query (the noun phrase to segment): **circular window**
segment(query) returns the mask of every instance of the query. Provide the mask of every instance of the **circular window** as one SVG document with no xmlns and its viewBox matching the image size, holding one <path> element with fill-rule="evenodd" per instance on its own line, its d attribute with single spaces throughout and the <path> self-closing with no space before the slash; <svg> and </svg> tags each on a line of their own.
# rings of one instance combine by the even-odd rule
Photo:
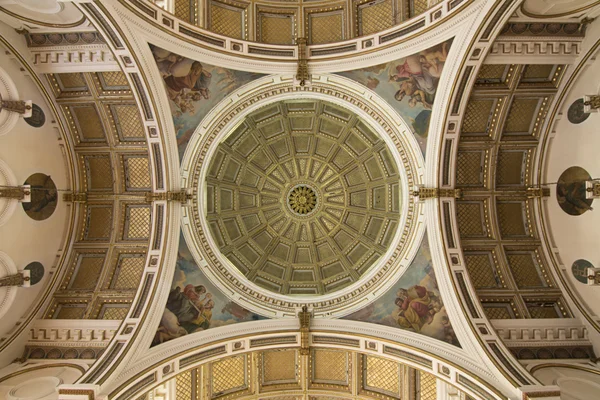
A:
<svg viewBox="0 0 600 400">
<path fill-rule="evenodd" d="M 40 282 L 42 279 L 44 275 L 44 268 L 42 264 L 38 262 L 32 262 L 25 267 L 25 271 L 26 270 L 30 272 L 30 285 L 34 285 Z"/>
<path fill-rule="evenodd" d="M 183 235 L 196 262 L 211 281 L 235 297 L 237 303 L 251 311 L 265 315 L 293 316 L 301 305 L 308 305 L 316 316 L 341 316 L 352 312 L 378 297 L 397 281 L 415 256 L 424 225 L 416 222 L 423 217 L 409 197 L 409 188 L 417 185 L 423 155 L 409 127 L 400 118 L 388 119 L 395 113 L 387 104 L 356 97 L 354 92 L 338 92 L 334 83 L 315 84 L 299 92 L 280 88 L 274 89 L 258 79 L 240 95 L 231 95 L 232 102 L 223 102 L 206 117 L 208 124 L 202 123 L 192 137 L 182 161 L 182 170 L 186 171 L 183 185 L 195 190 L 190 212 L 182 221 Z M 261 99 L 261 104 L 246 101 L 249 97 Z M 344 88 L 354 84 L 344 81 Z"/>
<path fill-rule="evenodd" d="M 43 110 L 36 104 L 32 104 L 32 115 L 29 117 L 23 119 L 31 126 L 37 128 L 42 127 L 45 123 L 45 114 Z"/>
<path fill-rule="evenodd" d="M 30 185 L 31 192 L 30 197 L 30 202 L 23 202 L 22 205 L 24 210 L 29 217 L 37 221 L 41 221 L 50 217 L 54 212 L 57 206 L 58 194 L 57 189 L 51 177 L 42 173 L 37 173 L 30 176 L 24 183 L 24 185 Z"/>
<path fill-rule="evenodd" d="M 593 198 L 586 198 L 586 182 L 592 179 L 589 173 L 584 169 L 576 165 L 565 170 L 559 177 L 556 189 L 557 200 L 563 211 L 570 215 L 580 215 L 591 209 Z"/>
<path fill-rule="evenodd" d="M 585 112 L 584 111 L 584 103 L 583 99 L 578 99 L 573 102 L 569 107 L 567 114 L 568 119 L 571 123 L 575 124 L 579 124 L 583 122 L 589 118 L 590 114 Z"/>
<path fill-rule="evenodd" d="M 578 281 L 582 283 L 587 284 L 587 268 L 594 268 L 592 264 L 588 261 L 583 259 L 577 259 L 572 265 L 572 274 Z"/>
</svg>

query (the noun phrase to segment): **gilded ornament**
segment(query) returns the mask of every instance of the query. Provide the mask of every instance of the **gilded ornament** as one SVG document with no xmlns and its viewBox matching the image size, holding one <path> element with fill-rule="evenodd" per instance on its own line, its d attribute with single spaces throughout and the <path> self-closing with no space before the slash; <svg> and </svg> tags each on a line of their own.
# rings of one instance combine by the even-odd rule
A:
<svg viewBox="0 0 600 400">
<path fill-rule="evenodd" d="M 5 287 L 14 286 L 18 287 L 22 286 L 31 279 L 28 277 L 24 277 L 24 275 L 20 273 L 17 274 L 11 275 L 10 275 L 0 278 L 0 287 Z"/>
<path fill-rule="evenodd" d="M 596 110 L 600 109 L 600 95 L 593 95 L 591 96 L 585 96 L 584 99 L 584 106 L 585 106 L 591 110 Z"/>
<path fill-rule="evenodd" d="M 300 185 L 293 188 L 290 192 L 287 199 L 288 205 L 293 212 L 299 215 L 303 216 L 307 215 L 311 213 L 315 210 L 317 203 L 317 196 L 314 190 L 310 186 L 304 185 Z"/>
<path fill-rule="evenodd" d="M 298 315 L 300 324 L 301 340 L 301 344 L 300 355 L 309 355 L 310 351 L 309 339 L 310 329 L 311 314 L 308 310 L 308 308 L 306 305 L 302 307 L 302 311 Z"/>
<path fill-rule="evenodd" d="M 28 187 L 18 186 L 14 187 L 10 186 L 2 186 L 0 189 L 0 198 L 7 198 L 11 199 L 24 200 L 26 196 L 30 196 L 30 192 Z"/>
</svg>

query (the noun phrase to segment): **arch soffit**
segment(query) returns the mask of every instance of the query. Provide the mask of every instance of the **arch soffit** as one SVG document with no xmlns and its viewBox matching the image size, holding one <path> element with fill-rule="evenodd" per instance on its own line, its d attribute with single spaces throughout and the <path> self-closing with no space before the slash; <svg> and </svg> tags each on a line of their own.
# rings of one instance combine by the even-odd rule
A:
<svg viewBox="0 0 600 400">
<path fill-rule="evenodd" d="M 442 95 L 440 100 L 434 104 L 428 140 L 425 184 L 429 187 L 445 187 L 442 183 L 442 157 L 445 141 L 454 141 L 458 140 L 447 126 L 452 122 L 459 124 L 462 112 L 457 116 L 449 114 L 452 103 L 462 98 L 466 99 L 470 87 L 470 83 L 476 74 L 472 73 L 463 93 L 457 93 L 459 81 L 467 66 L 477 66 L 481 64 L 494 39 L 506 22 L 517 8 L 519 3 L 503 2 L 490 2 L 485 11 L 480 13 L 472 22 L 476 29 L 469 35 L 469 39 L 459 42 L 458 51 L 454 53 L 452 67 L 448 72 L 446 85 L 439 85 Z M 428 238 L 431 245 L 433 265 L 439 280 L 447 283 L 440 286 L 440 294 L 455 301 L 449 301 L 448 313 L 452 321 L 460 321 L 462 325 L 456 327 L 455 330 L 460 339 L 467 336 L 471 341 L 460 342 L 464 347 L 479 354 L 483 360 L 490 360 L 489 364 L 493 365 L 499 376 L 504 376 L 503 382 L 513 389 L 521 385 L 507 374 L 509 366 L 498 363 L 476 330 L 475 325 L 459 292 L 455 281 L 454 270 L 449 261 L 449 252 L 460 253 L 460 243 L 455 243 L 455 248 L 451 249 L 447 246 L 444 237 L 441 204 L 440 200 L 425 203 L 425 213 L 428 226 Z M 489 321 L 485 325 L 491 338 L 496 335 Z M 485 40 L 480 40 L 483 32 L 488 36 Z M 497 338 L 498 347 L 503 348 L 502 342 Z M 475 46 L 478 50 L 478 56 L 474 56 Z M 517 370 L 525 372 L 523 368 L 517 365 Z M 504 351 L 507 357 L 513 359 L 508 352 Z M 462 101 L 460 105 L 464 108 L 466 101 Z M 515 367 L 507 361 L 511 368 Z M 463 334 L 459 336 L 459 329 Z M 485 317 L 480 321 L 486 321 Z"/>
<path fill-rule="evenodd" d="M 152 218 L 151 232 L 162 236 L 157 248 L 149 247 L 148 252 L 149 263 L 144 272 L 146 285 L 140 285 L 128 318 L 124 319 L 119 329 L 120 339 L 116 335 L 107 347 L 103 356 L 94 363 L 78 381 L 88 383 L 106 380 L 113 373 L 138 353 L 140 342 L 145 349 L 150 346 L 151 337 L 146 343 L 144 334 L 151 330 L 141 328 L 149 326 L 156 326 L 162 315 L 175 265 L 180 231 L 181 204 L 177 202 L 167 203 L 163 201 L 161 205 L 164 211 L 162 218 Z M 179 156 L 168 101 L 164 92 L 160 77 L 157 70 L 158 77 L 146 71 L 154 71 L 155 65 L 146 42 L 140 43 L 135 36 L 131 42 L 114 26 L 123 26 L 109 16 L 101 16 L 102 23 L 86 9 L 78 6 L 86 18 L 106 37 L 116 38 L 126 45 L 117 48 L 111 40 L 107 40 L 107 44 L 113 52 L 121 70 L 131 77 L 134 96 L 138 105 L 146 133 L 146 138 L 150 149 L 149 154 L 151 160 L 159 158 L 152 170 L 152 178 L 153 189 L 160 191 L 179 191 Z M 157 187 L 157 168 L 162 168 L 163 180 L 163 187 Z M 131 312 L 137 304 L 140 314 L 133 318 Z M 150 109 L 150 115 L 145 115 L 145 106 Z M 154 200 L 153 207 L 156 212 L 158 202 Z M 151 55 L 137 57 L 145 51 Z M 104 29 L 108 26 L 111 28 L 110 34 Z M 107 24 L 107 19 L 111 21 L 112 26 Z M 154 65 L 146 63 L 151 60 Z M 88 4 L 91 8 L 96 6 Z"/>
<path fill-rule="evenodd" d="M 412 332 L 404 331 L 389 327 L 354 321 L 321 319 L 311 322 L 311 336 L 325 335 L 329 343 L 314 344 L 310 347 L 343 349 L 387 358 L 429 373 L 453 385 L 477 398 L 499 399 L 504 398 L 498 389 L 502 387 L 495 374 L 464 351 L 446 343 Z M 135 396 L 174 377 L 178 373 L 207 363 L 238 354 L 272 349 L 295 348 L 300 347 L 300 334 L 297 321 L 290 319 L 249 322 L 227 327 L 222 327 L 185 336 L 149 350 L 143 357 L 121 372 L 118 377 L 102 386 L 102 392 L 115 398 L 127 392 L 127 396 Z M 150 376 L 155 376 L 154 381 L 143 384 Z M 261 345 L 253 344 L 253 339 L 260 339 Z M 197 343 L 204 343 L 200 348 Z M 271 343 L 263 342 L 270 339 Z"/>
<path fill-rule="evenodd" d="M 144 41 L 186 57 L 216 65 L 225 65 L 229 68 L 251 72 L 263 73 L 267 70 L 271 73 L 287 73 L 296 72 L 297 66 L 297 59 L 283 60 L 274 58 L 270 60 L 266 59 L 243 58 L 239 53 L 233 51 L 225 53 L 221 50 L 202 47 L 174 35 L 170 32 L 160 29 L 134 14 L 122 4 L 118 2 L 103 4 L 107 12 L 122 22 L 120 26 L 127 30 L 129 38 Z M 473 24 L 473 20 L 482 12 L 490 7 L 483 2 L 474 2 L 465 4 L 463 9 L 429 29 L 419 33 L 409 41 L 392 42 L 384 46 L 369 48 L 368 53 L 363 52 L 341 56 L 328 60 L 309 59 L 309 72 L 314 73 L 341 72 L 381 64 L 414 54 L 456 36 L 462 31 L 470 31 L 477 28 Z"/>
</svg>

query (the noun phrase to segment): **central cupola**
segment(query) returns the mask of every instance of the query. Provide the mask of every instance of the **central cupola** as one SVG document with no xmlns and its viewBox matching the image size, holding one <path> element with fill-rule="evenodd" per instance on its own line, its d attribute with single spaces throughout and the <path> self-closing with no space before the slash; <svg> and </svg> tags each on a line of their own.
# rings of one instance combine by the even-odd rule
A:
<svg viewBox="0 0 600 400">
<path fill-rule="evenodd" d="M 302 306 L 308 306 L 315 316 L 332 317 L 345 315 L 361 308 L 390 288 L 402 275 L 417 252 L 425 227 L 422 207 L 409 198 L 409 189 L 421 183 L 424 163 L 422 152 L 408 125 L 389 105 L 372 93 L 367 96 L 361 86 L 342 76 L 312 76 L 311 86 L 295 87 L 293 79 L 264 77 L 236 91 L 222 101 L 202 120 L 189 140 L 182 162 L 182 186 L 193 192 L 192 205 L 182 209 L 182 232 L 196 263 L 209 280 L 234 301 L 249 310 L 267 316 L 294 317 Z"/>
<path fill-rule="evenodd" d="M 400 225 L 401 191 L 399 168 L 384 141 L 361 118 L 344 108 L 322 100 L 289 100 L 271 104 L 251 113 L 219 143 L 210 161 L 206 181 L 206 213 L 211 235 L 222 254 L 248 279 L 262 288 L 279 294 L 316 296 L 337 291 L 357 281 L 386 253 Z"/>
</svg>

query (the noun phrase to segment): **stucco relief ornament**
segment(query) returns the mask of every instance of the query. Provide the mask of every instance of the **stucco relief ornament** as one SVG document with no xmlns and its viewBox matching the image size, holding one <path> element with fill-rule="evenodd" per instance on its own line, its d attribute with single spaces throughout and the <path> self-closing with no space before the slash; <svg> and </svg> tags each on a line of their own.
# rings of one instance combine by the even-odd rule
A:
<svg viewBox="0 0 600 400">
<path fill-rule="evenodd" d="M 308 305 L 315 317 L 339 317 L 354 312 L 376 298 L 397 281 L 415 256 L 425 224 L 419 224 L 421 206 L 409 200 L 410 187 L 416 186 L 424 164 L 418 144 L 405 123 L 388 104 L 374 93 L 367 97 L 359 95 L 358 84 L 342 77 L 313 75 L 310 86 L 298 87 L 292 79 L 283 77 L 258 79 L 225 99 L 205 116 L 188 145 L 182 161 L 182 170 L 186 172 L 181 186 L 195 189 L 189 214 L 182 221 L 183 235 L 195 261 L 207 278 L 239 305 L 255 313 L 270 317 L 294 317 L 303 305 Z"/>
</svg>

